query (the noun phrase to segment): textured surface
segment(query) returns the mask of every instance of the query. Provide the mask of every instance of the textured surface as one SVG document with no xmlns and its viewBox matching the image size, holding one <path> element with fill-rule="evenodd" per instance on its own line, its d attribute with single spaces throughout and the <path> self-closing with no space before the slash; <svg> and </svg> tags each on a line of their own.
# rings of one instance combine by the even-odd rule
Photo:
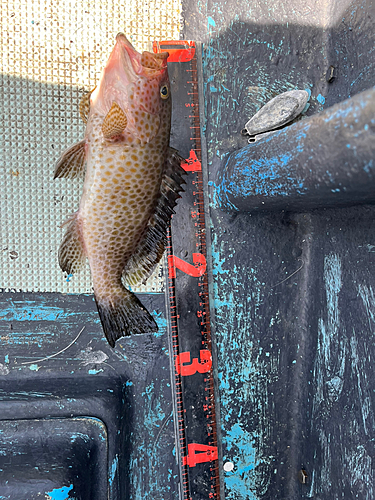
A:
<svg viewBox="0 0 375 500">
<path fill-rule="evenodd" d="M 97 498 L 106 499 L 108 490 L 110 500 L 135 499 L 160 500 L 178 498 L 178 471 L 175 457 L 168 346 L 166 331 L 165 302 L 163 294 L 144 295 L 142 299 L 157 321 L 159 329 L 158 334 L 140 335 L 120 340 L 114 349 L 110 348 L 103 335 L 93 296 L 50 293 L 1 293 L 0 299 L 0 431 L 19 426 L 19 431 L 0 445 L 0 497 L 8 500 L 45 498 L 45 493 L 60 488 L 71 489 L 71 493 L 57 498 L 85 498 L 86 493 L 95 484 Z M 94 417 L 107 434 L 98 437 L 99 445 L 108 448 L 101 453 L 96 467 L 95 450 L 97 446 L 85 438 L 84 427 L 70 425 L 61 441 L 61 424 L 79 416 Z M 39 419 L 45 420 L 43 442 L 37 440 L 33 448 L 27 447 L 30 439 L 34 439 L 32 428 L 40 424 L 32 423 Z M 16 496 L 16 490 L 5 483 L 13 475 L 12 486 L 26 489 L 27 494 Z M 89 451 L 91 468 L 83 473 Z M 21 425 L 24 420 L 29 422 L 28 426 Z M 32 480 L 41 479 L 39 484 Z"/>
<path fill-rule="evenodd" d="M 107 480 L 107 456 L 108 450 L 107 431 L 104 423 L 98 418 L 87 418 L 43 419 L 8 421 L 0 421 L 0 433 L 2 437 L 2 442 L 0 446 L 0 458 L 0 463 L 2 479 L 0 485 L 0 498 L 5 499 L 9 498 L 34 500 L 43 498 L 48 500 L 72 498 L 68 491 L 74 490 L 76 497 L 82 500 L 101 500 L 107 496 L 108 487 Z M 64 467 L 66 463 L 70 464 L 69 468 Z"/>
<path fill-rule="evenodd" d="M 372 0 L 346 1 L 281 1 L 228 2 L 216 0 L 209 3 L 184 1 L 184 38 L 202 38 L 205 42 L 204 60 L 207 127 L 206 131 L 211 201 L 213 272 L 221 420 L 226 498 L 232 500 L 363 499 L 374 499 L 374 421 L 375 407 L 373 373 L 375 355 L 373 342 L 374 322 L 374 206 L 321 210 L 291 214 L 284 209 L 271 213 L 250 215 L 245 213 L 229 216 L 220 211 L 216 202 L 217 172 L 227 153 L 247 144 L 240 132 L 244 125 L 271 97 L 290 89 L 305 89 L 311 92 L 309 116 L 373 86 L 375 82 L 374 51 L 375 4 Z M 268 170 L 261 178 L 267 188 Z M 335 78 L 327 82 L 332 70 Z"/>
<path fill-rule="evenodd" d="M 85 271 L 67 282 L 57 263 L 57 251 L 65 229 L 59 227 L 78 206 L 82 185 L 80 180 L 53 180 L 54 166 L 62 151 L 82 138 L 84 129 L 78 110 L 80 97 L 95 86 L 101 71 L 113 46 L 116 34 L 121 31 L 126 33 L 137 49 L 147 49 L 150 41 L 157 39 L 179 39 L 180 9 L 178 0 L 170 0 L 164 3 L 135 1 L 106 1 L 98 2 L 78 1 L 61 1 L 51 2 L 47 0 L 11 2 L 0 3 L 0 65 L 1 124 L 0 133 L 0 186 L 4 197 L 0 213 L 0 288 L 35 291 L 55 291 L 75 293 L 91 292 L 91 282 L 88 266 Z M 155 292 L 162 288 L 159 269 L 146 286 L 138 290 Z"/>
<path fill-rule="evenodd" d="M 252 212 L 270 210 L 310 210 L 316 208 L 362 204 L 375 201 L 375 195 L 373 181 L 375 174 L 375 86 L 345 101 L 332 106 L 320 113 L 270 134 L 256 142 L 232 153 L 223 164 L 220 174 L 223 179 L 217 190 L 217 200 L 221 201 L 223 210 L 239 210 Z"/>
</svg>

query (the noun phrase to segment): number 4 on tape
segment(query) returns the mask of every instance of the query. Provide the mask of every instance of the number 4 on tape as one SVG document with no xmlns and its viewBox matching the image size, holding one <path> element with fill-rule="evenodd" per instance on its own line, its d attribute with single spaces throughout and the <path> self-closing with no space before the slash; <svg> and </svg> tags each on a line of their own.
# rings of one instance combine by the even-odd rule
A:
<svg viewBox="0 0 375 500">
<path fill-rule="evenodd" d="M 183 457 L 183 465 L 187 465 L 190 467 L 195 467 L 199 463 L 204 463 L 214 461 L 218 459 L 218 452 L 217 447 L 214 446 L 204 445 L 196 443 L 188 444 L 188 456 Z"/>
</svg>

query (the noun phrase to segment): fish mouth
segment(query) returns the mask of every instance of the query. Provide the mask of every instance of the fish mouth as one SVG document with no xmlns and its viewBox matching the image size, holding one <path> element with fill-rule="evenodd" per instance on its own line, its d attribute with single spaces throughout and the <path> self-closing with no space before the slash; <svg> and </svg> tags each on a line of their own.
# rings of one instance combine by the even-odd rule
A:
<svg viewBox="0 0 375 500">
<path fill-rule="evenodd" d="M 134 83 L 141 77 L 149 79 L 158 78 L 163 76 L 167 69 L 167 61 L 168 53 L 156 54 L 145 51 L 141 54 L 136 50 L 128 39 L 122 32 L 116 35 L 116 42 L 105 67 L 102 72 L 99 84 L 91 95 L 91 104 L 96 111 L 102 114 L 106 114 L 114 101 L 126 110 L 126 105 L 124 101 L 128 93 L 129 85 Z"/>
<path fill-rule="evenodd" d="M 116 37 L 116 42 L 108 61 L 104 71 L 108 74 L 109 73 L 114 72 L 114 74 L 121 75 L 123 79 L 129 83 L 135 80 L 140 73 L 141 69 L 140 59 L 141 55 L 132 45 L 125 35 L 123 33 L 119 33 Z"/>
<path fill-rule="evenodd" d="M 124 33 L 117 33 L 115 46 L 110 56 L 104 71 L 108 74 L 112 71 L 122 76 L 123 80 L 129 83 L 136 80 L 139 76 L 143 76 L 147 78 L 154 78 L 165 71 L 167 67 L 167 61 L 168 53 L 156 54 L 146 51 L 139 53 L 133 46 Z"/>
<path fill-rule="evenodd" d="M 123 33 L 119 33 L 116 37 L 116 44 L 114 50 L 115 52 L 116 48 L 120 53 L 123 64 L 123 68 L 131 73 L 133 77 L 141 73 L 141 62 L 140 64 L 141 55 L 133 46 L 131 43 Z"/>
<path fill-rule="evenodd" d="M 124 95 L 126 96 L 126 89 L 128 85 L 134 82 L 139 78 L 139 74 L 141 70 L 141 64 L 140 62 L 141 56 L 122 32 L 116 36 L 116 43 L 102 72 L 99 83 L 95 90 L 91 93 L 91 104 L 100 114 L 106 114 L 110 108 L 114 100 L 120 105 Z"/>
<path fill-rule="evenodd" d="M 135 49 L 131 43 L 123 33 L 119 33 L 116 37 L 116 44 L 115 48 L 119 45 L 119 50 L 123 52 L 123 56 L 127 63 L 127 66 L 131 66 L 137 76 L 144 76 L 149 78 L 153 78 L 167 69 L 167 59 L 169 54 L 167 52 L 163 53 L 154 53 L 145 51 L 141 54 Z"/>
</svg>

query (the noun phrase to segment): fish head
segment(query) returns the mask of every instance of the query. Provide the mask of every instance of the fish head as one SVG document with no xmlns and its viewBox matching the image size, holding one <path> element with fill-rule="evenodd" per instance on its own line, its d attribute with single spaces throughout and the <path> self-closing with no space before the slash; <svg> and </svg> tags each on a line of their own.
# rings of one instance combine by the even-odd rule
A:
<svg viewBox="0 0 375 500">
<path fill-rule="evenodd" d="M 170 86 L 168 75 L 167 64 L 168 53 L 153 53 L 146 51 L 139 53 L 132 45 L 123 33 L 119 33 L 116 38 L 116 44 L 102 73 L 99 84 L 91 94 L 90 105 L 90 116 L 103 117 L 102 132 L 106 140 L 111 140 L 143 143 L 149 142 L 160 133 L 164 136 L 169 135 L 171 109 Z M 168 133 L 164 133 L 167 127 Z"/>
</svg>

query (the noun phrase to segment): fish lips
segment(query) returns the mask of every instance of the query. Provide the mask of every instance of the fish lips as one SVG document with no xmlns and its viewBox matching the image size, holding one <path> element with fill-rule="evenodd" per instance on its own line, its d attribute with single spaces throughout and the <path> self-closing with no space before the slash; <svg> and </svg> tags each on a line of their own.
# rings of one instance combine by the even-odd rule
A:
<svg viewBox="0 0 375 500">
<path fill-rule="evenodd" d="M 141 54 L 137 51 L 123 33 L 119 33 L 116 37 L 116 43 L 104 69 L 98 86 L 93 92 L 91 96 L 91 102 L 98 112 L 105 112 L 111 105 L 113 100 L 118 96 L 120 100 L 124 95 L 124 91 L 127 86 L 142 77 L 150 79 L 161 77 L 167 72 L 167 61 L 168 53 L 158 54 L 154 54 L 146 51 Z"/>
<path fill-rule="evenodd" d="M 154 53 L 145 51 L 141 54 L 135 49 L 127 38 L 123 33 L 119 33 L 116 37 L 116 45 L 114 50 L 118 48 L 123 51 L 123 54 L 127 53 L 129 59 L 135 74 L 139 76 L 144 76 L 151 79 L 162 75 L 167 69 L 167 59 L 169 55 L 168 52 L 160 53 Z"/>
<path fill-rule="evenodd" d="M 141 55 L 132 45 L 125 35 L 123 33 L 119 33 L 116 37 L 116 43 L 107 64 L 107 67 L 113 63 L 122 66 L 117 68 L 119 70 L 123 69 L 127 74 L 128 72 L 129 82 L 135 80 L 137 76 L 141 74 L 142 69 L 140 61 Z"/>
<path fill-rule="evenodd" d="M 155 78 L 165 72 L 167 68 L 167 63 L 168 53 L 156 54 L 145 51 L 141 54 L 137 51 L 123 33 L 119 33 L 116 37 L 116 44 L 109 58 L 106 66 L 103 72 L 108 73 L 114 72 L 121 76 L 130 83 L 136 80 L 140 76 L 144 76 L 150 78 Z"/>
</svg>

